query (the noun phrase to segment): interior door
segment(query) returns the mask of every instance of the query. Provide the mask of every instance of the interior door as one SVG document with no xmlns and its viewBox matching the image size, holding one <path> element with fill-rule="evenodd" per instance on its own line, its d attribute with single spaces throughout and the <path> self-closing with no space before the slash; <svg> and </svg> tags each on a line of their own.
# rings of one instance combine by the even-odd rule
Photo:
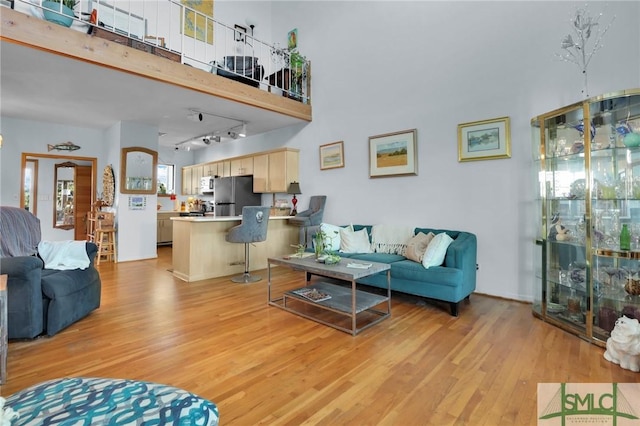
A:
<svg viewBox="0 0 640 426">
<path fill-rule="evenodd" d="M 86 240 L 87 236 L 87 215 L 91 210 L 93 181 L 92 183 L 93 172 L 91 166 L 76 166 L 75 187 L 75 204 L 74 208 L 75 216 L 75 222 L 74 240 Z"/>
</svg>

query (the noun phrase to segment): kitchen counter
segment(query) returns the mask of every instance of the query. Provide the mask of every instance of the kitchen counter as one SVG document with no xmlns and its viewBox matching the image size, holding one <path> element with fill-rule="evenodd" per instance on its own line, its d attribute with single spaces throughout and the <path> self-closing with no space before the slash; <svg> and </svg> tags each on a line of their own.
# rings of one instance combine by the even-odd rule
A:
<svg viewBox="0 0 640 426">
<path fill-rule="evenodd" d="M 225 237 L 229 229 L 241 223 L 241 216 L 223 217 L 210 216 L 198 217 L 170 217 L 173 224 L 173 276 L 188 282 L 218 277 L 243 274 L 244 270 L 244 244 L 226 242 Z M 295 252 L 295 248 L 290 246 L 298 244 L 299 238 L 299 228 L 288 224 L 287 219 L 291 216 L 270 216 L 266 241 L 250 244 L 250 271 L 258 270 L 267 268 L 267 258 L 276 257 Z"/>
<path fill-rule="evenodd" d="M 177 221 L 200 222 L 222 222 L 237 221 L 241 221 L 242 216 L 182 216 L 172 217 L 172 220 Z M 270 216 L 268 220 L 275 220 L 288 219 L 294 216 Z"/>
</svg>

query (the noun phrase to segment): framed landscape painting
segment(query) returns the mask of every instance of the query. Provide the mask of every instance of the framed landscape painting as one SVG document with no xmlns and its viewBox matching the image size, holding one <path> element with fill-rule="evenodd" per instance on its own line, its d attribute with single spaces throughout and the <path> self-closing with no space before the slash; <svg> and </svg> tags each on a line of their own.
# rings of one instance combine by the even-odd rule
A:
<svg viewBox="0 0 640 426">
<path fill-rule="evenodd" d="M 323 170 L 344 167 L 344 152 L 343 141 L 339 141 L 337 142 L 331 143 L 320 146 L 320 169 Z"/>
<path fill-rule="evenodd" d="M 369 137 L 369 178 L 412 175 L 417 175 L 417 129 L 413 129 L 403 131 Z"/>
<path fill-rule="evenodd" d="M 510 128 L 509 117 L 503 117 L 494 119 L 458 124 L 458 144 L 459 162 L 468 161 L 492 159 L 510 158 L 511 154 L 510 147 Z"/>
</svg>

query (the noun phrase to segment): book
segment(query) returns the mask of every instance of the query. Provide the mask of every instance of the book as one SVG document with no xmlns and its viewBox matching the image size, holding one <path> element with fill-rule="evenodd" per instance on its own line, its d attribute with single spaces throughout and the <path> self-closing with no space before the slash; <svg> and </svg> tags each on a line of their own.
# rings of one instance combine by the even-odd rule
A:
<svg viewBox="0 0 640 426">
<path fill-rule="evenodd" d="M 293 294 L 294 293 L 314 302 L 318 302 L 330 299 L 331 295 L 323 292 L 316 289 L 308 288 L 301 288 L 303 289 L 293 290 Z"/>
<path fill-rule="evenodd" d="M 373 265 L 370 263 L 356 263 L 352 262 L 347 264 L 347 267 L 352 268 L 363 269 L 367 269 L 371 267 Z"/>
</svg>

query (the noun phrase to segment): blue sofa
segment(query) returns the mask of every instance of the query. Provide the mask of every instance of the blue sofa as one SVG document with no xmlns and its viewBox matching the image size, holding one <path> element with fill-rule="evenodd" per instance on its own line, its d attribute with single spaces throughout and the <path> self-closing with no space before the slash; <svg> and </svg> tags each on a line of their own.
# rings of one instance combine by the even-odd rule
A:
<svg viewBox="0 0 640 426">
<path fill-rule="evenodd" d="M 89 268 L 68 270 L 45 269 L 43 260 L 38 256 L 37 249 L 41 237 L 39 219 L 24 209 L 2 206 L 0 210 L 0 273 L 8 275 L 7 287 L 8 325 L 8 339 L 30 339 L 43 334 L 51 336 L 84 317 L 100 306 L 101 298 L 101 279 L 93 263 L 99 250 L 94 243 L 86 242 L 85 247 L 90 263 Z"/>
<path fill-rule="evenodd" d="M 426 269 L 422 264 L 412 261 L 401 255 L 382 253 L 338 253 L 341 257 L 367 261 L 386 263 L 391 264 L 391 290 L 437 300 L 448 302 L 450 306 L 451 315 L 458 316 L 460 301 L 467 299 L 476 287 L 477 253 L 477 239 L 475 234 L 467 232 L 424 228 L 414 228 L 414 236 L 420 232 L 438 234 L 445 231 L 454 241 L 449 245 L 443 265 Z M 358 283 L 369 285 L 382 288 L 387 288 L 386 273 L 362 278 Z M 366 228 L 371 242 L 371 225 L 353 225 L 354 232 Z"/>
</svg>

